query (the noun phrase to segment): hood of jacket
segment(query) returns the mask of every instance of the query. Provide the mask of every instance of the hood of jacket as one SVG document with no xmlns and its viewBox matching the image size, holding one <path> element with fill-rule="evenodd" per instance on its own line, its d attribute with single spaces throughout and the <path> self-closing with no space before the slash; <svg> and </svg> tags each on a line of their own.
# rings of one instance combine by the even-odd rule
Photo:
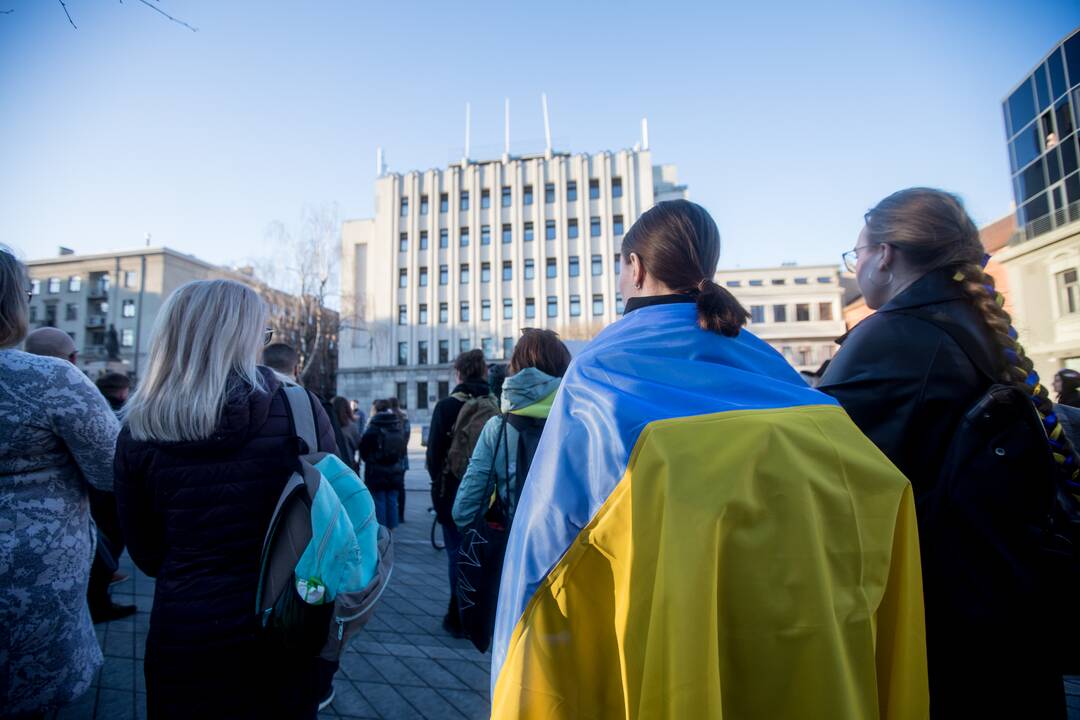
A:
<svg viewBox="0 0 1080 720">
<path fill-rule="evenodd" d="M 514 375 L 507 377 L 504 383 L 502 391 L 502 412 L 517 412 L 538 404 L 554 395 L 560 384 L 561 378 L 551 376 L 535 368 L 525 368 Z M 550 409 L 550 402 L 547 402 L 541 417 L 547 417 L 546 410 Z"/>
<path fill-rule="evenodd" d="M 400 427 L 401 422 L 397 415 L 391 412 L 380 412 L 373 415 L 368 423 L 369 427 L 383 427 L 387 428 L 395 426 Z"/>
</svg>

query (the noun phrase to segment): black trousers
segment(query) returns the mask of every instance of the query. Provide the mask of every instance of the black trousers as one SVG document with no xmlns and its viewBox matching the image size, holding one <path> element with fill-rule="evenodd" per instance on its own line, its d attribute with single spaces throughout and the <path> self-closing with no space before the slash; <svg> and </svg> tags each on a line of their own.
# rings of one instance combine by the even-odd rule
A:
<svg viewBox="0 0 1080 720">
<path fill-rule="evenodd" d="M 112 576 L 118 566 L 118 560 L 124 549 L 124 543 L 117 512 L 115 494 L 90 487 L 89 492 L 91 515 L 97 527 L 97 547 L 91 568 L 87 594 L 88 605 L 92 608 L 100 608 L 108 606 L 111 601 L 108 591 Z"/>
</svg>

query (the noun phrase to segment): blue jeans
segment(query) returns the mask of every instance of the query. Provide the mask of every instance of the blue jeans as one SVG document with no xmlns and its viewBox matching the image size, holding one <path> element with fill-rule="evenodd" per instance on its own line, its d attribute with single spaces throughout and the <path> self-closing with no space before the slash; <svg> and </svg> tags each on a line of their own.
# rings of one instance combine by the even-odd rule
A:
<svg viewBox="0 0 1080 720">
<path fill-rule="evenodd" d="M 376 490 L 371 493 L 374 501 L 377 520 L 379 524 L 384 526 L 391 530 L 397 527 L 399 521 L 398 498 L 398 490 Z"/>
</svg>

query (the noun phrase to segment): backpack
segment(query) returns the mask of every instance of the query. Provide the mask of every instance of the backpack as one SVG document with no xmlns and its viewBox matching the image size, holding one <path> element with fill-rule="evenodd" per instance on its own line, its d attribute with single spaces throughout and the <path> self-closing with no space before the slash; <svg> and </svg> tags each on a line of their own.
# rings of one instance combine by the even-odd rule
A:
<svg viewBox="0 0 1080 720">
<path fill-rule="evenodd" d="M 538 444 L 546 423 L 546 418 L 528 417 L 507 413 L 505 421 L 517 431 L 517 438 L 515 474 L 517 479 L 516 488 L 512 500 L 512 507 L 516 508 L 517 502 L 529 472 Z"/>
<path fill-rule="evenodd" d="M 989 386 L 963 417 L 951 438 L 935 485 L 917 500 L 917 514 L 920 538 L 931 551 L 923 555 L 924 577 L 966 589 L 962 594 L 939 594 L 926 605 L 928 633 L 936 623 L 963 624 L 971 629 L 983 628 L 1004 615 L 1033 623 L 1029 631 L 1042 635 L 1050 630 L 1048 623 L 1061 617 L 1062 621 L 1049 635 L 1058 639 L 1058 662 L 1077 669 L 1078 636 L 1069 619 L 1080 576 L 1076 550 L 1076 502 L 1061 485 L 1042 421 L 1028 396 L 1015 386 L 999 383 L 987 367 L 985 353 L 969 332 L 946 317 L 915 309 L 897 311 L 929 322 L 950 336 L 961 348 Z"/>
<path fill-rule="evenodd" d="M 367 622 L 392 573 L 393 556 L 389 533 L 375 522 L 374 503 L 364 483 L 336 454 L 317 452 L 315 417 L 308 392 L 300 386 L 282 386 L 291 427 L 296 438 L 298 462 L 280 494 L 263 543 L 256 597 L 256 614 L 261 630 L 286 648 L 320 656 L 331 661 L 338 659 L 350 638 Z"/>
<path fill-rule="evenodd" d="M 441 496 L 447 497 L 456 491 L 457 485 L 463 477 L 482 430 L 489 419 L 499 414 L 499 408 L 493 395 L 472 397 L 458 392 L 451 396 L 464 402 L 458 414 L 451 431 L 451 443 L 443 470 L 443 486 Z"/>
<path fill-rule="evenodd" d="M 390 465 L 398 463 L 406 453 L 407 444 L 403 427 L 400 421 L 392 426 L 379 425 L 378 430 L 378 444 L 373 458 L 376 463 L 384 465 Z"/>
</svg>

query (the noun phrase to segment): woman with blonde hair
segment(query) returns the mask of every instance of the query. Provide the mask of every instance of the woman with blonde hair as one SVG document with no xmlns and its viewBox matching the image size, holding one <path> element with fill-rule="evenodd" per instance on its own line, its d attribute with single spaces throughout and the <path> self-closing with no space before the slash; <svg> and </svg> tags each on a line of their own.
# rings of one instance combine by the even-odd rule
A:
<svg viewBox="0 0 1080 720">
<path fill-rule="evenodd" d="M 313 718 L 327 678 L 316 657 L 302 656 L 271 644 L 258 633 L 255 606 L 261 547 L 279 494 L 297 462 L 298 444 L 278 382 L 271 370 L 255 365 L 259 348 L 269 340 L 266 305 L 253 290 L 230 279 L 188 282 L 167 298 L 155 322 L 146 375 L 128 403 L 126 422 L 118 440 L 115 473 L 119 513 L 132 558 L 143 571 L 157 579 L 145 656 L 148 717 Z M 336 448 L 331 423 L 317 401 L 311 400 L 318 427 L 319 450 L 333 452 Z"/>
<path fill-rule="evenodd" d="M 88 689 L 103 659 L 85 600 L 94 547 L 88 500 L 88 487 L 112 490 L 112 458 L 118 427 L 114 414 L 89 379 L 67 360 L 28 354 L 13 348 L 27 335 L 29 283 L 24 266 L 8 251 L 0 248 L 0 401 L 0 713 L 18 717 L 38 714 L 76 699 Z"/>
</svg>

